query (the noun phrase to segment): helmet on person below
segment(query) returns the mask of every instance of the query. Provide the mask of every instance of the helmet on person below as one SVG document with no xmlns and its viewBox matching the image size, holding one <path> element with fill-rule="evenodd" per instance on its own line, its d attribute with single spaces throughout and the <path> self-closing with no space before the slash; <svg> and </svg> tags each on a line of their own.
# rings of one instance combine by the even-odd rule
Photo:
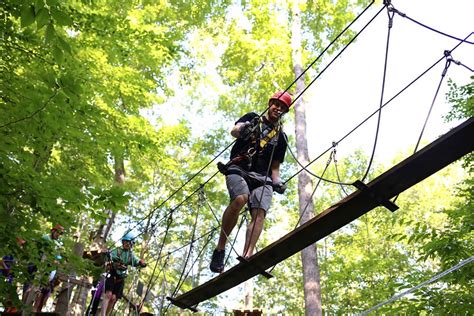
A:
<svg viewBox="0 0 474 316">
<path fill-rule="evenodd" d="M 56 231 L 62 234 L 63 232 L 64 234 L 65 229 L 62 225 L 58 224 L 56 224 L 51 230 L 52 232 Z"/>
<path fill-rule="evenodd" d="M 282 102 L 290 109 L 290 108 L 292 104 L 292 100 L 291 96 L 288 92 L 284 91 L 277 91 L 270 97 L 269 102 L 270 102 L 273 100 L 278 100 Z"/>
<path fill-rule="evenodd" d="M 122 238 L 121 240 L 123 241 L 121 242 L 126 241 L 130 241 L 132 244 L 134 241 L 135 236 L 134 238 L 133 234 L 129 233 L 126 233 Z"/>
</svg>

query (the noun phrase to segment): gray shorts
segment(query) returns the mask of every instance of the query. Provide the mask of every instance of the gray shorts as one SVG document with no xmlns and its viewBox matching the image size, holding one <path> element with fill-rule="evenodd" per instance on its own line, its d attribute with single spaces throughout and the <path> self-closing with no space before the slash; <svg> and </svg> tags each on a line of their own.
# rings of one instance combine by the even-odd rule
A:
<svg viewBox="0 0 474 316">
<path fill-rule="evenodd" d="M 250 209 L 257 208 L 263 209 L 266 213 L 268 211 L 271 205 L 273 190 L 272 186 L 267 184 L 268 185 L 260 186 L 255 188 L 250 192 L 251 188 L 250 188 L 245 180 L 240 175 L 234 174 L 230 174 L 226 176 L 226 183 L 229 194 L 232 202 L 237 196 L 246 194 L 250 197 L 248 201 Z M 264 176 L 261 177 L 265 178 Z"/>
</svg>

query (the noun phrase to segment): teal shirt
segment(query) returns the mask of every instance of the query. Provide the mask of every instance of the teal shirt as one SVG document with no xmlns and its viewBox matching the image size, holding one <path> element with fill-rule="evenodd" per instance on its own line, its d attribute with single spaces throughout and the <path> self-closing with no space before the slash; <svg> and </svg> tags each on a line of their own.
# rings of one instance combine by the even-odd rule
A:
<svg viewBox="0 0 474 316">
<path fill-rule="evenodd" d="M 139 259 L 133 254 L 132 250 L 127 250 L 121 247 L 114 249 L 110 252 L 110 256 L 112 261 L 112 266 L 116 273 L 119 277 L 124 278 L 127 276 L 127 266 L 132 266 L 134 267 L 139 265 Z"/>
<path fill-rule="evenodd" d="M 62 248 L 62 243 L 60 240 L 56 240 L 52 239 L 50 235 L 48 234 L 47 234 L 42 236 L 44 242 L 42 243 L 43 251 L 51 252 L 51 253 L 54 257 L 54 259 L 59 260 L 63 259 L 60 253 L 60 249 Z"/>
</svg>

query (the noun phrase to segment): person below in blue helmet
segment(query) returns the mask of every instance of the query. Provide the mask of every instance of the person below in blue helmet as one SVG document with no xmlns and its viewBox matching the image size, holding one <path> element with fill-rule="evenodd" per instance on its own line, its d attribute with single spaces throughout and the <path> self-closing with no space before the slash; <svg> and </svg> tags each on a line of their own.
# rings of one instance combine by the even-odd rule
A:
<svg viewBox="0 0 474 316">
<path fill-rule="evenodd" d="M 146 267 L 146 264 L 143 259 L 138 259 L 134 254 L 132 249 L 134 244 L 134 236 L 128 232 L 122 238 L 122 246 L 114 249 L 109 254 L 110 263 L 108 266 L 108 272 L 105 283 L 105 291 L 102 302 L 101 315 L 105 316 L 110 314 L 117 300 L 123 296 L 124 282 L 128 274 L 128 266 L 137 267 Z"/>
</svg>

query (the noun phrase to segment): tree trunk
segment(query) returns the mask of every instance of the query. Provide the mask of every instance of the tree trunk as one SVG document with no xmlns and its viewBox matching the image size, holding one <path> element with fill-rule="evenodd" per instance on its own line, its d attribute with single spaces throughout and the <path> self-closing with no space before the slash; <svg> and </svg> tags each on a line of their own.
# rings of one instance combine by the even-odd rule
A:
<svg viewBox="0 0 474 316">
<path fill-rule="evenodd" d="M 100 225 L 93 236 L 93 240 L 92 244 L 90 248 L 93 249 L 101 249 L 105 247 L 105 243 L 109 234 L 115 219 L 115 213 L 111 211 L 108 211 L 108 217 L 106 225 L 102 224 Z M 114 179 L 116 184 L 120 185 L 125 182 L 125 171 L 123 157 L 121 156 L 119 157 L 115 156 L 115 165 L 114 163 L 115 174 Z"/>
<path fill-rule="evenodd" d="M 253 308 L 253 294 L 254 292 L 253 279 L 248 279 L 244 284 L 244 291 L 245 295 L 244 304 L 244 310 L 252 310 Z"/>
<path fill-rule="evenodd" d="M 305 306 L 305 314 L 313 316 L 316 315 L 322 315 L 319 267 L 317 259 L 317 251 L 316 244 L 307 247 L 301 253 L 303 271 Z M 305 105 L 302 95 L 294 104 L 295 118 L 295 129 L 297 154 L 297 158 L 303 166 L 309 164 L 309 158 L 306 134 L 306 120 Z M 313 189 L 313 184 L 312 180 L 307 172 L 303 171 L 298 176 L 299 213 L 301 217 L 300 221 L 300 225 L 311 219 L 314 215 L 314 205 L 311 196 Z M 296 78 L 300 76 L 302 72 L 301 37 L 301 22 L 300 11 L 298 7 L 298 1 L 295 1 L 293 5 L 292 33 L 291 37 L 292 45 L 292 55 L 294 72 Z M 296 85 L 296 92 L 295 96 L 297 96 L 304 90 L 305 86 L 304 76 L 297 80 Z"/>
<path fill-rule="evenodd" d="M 71 297 L 71 294 L 74 286 L 68 283 L 63 283 L 62 288 L 58 291 L 55 309 L 55 312 L 62 316 L 64 316 L 68 315 L 68 311 L 70 310 L 69 302 Z"/>
</svg>

